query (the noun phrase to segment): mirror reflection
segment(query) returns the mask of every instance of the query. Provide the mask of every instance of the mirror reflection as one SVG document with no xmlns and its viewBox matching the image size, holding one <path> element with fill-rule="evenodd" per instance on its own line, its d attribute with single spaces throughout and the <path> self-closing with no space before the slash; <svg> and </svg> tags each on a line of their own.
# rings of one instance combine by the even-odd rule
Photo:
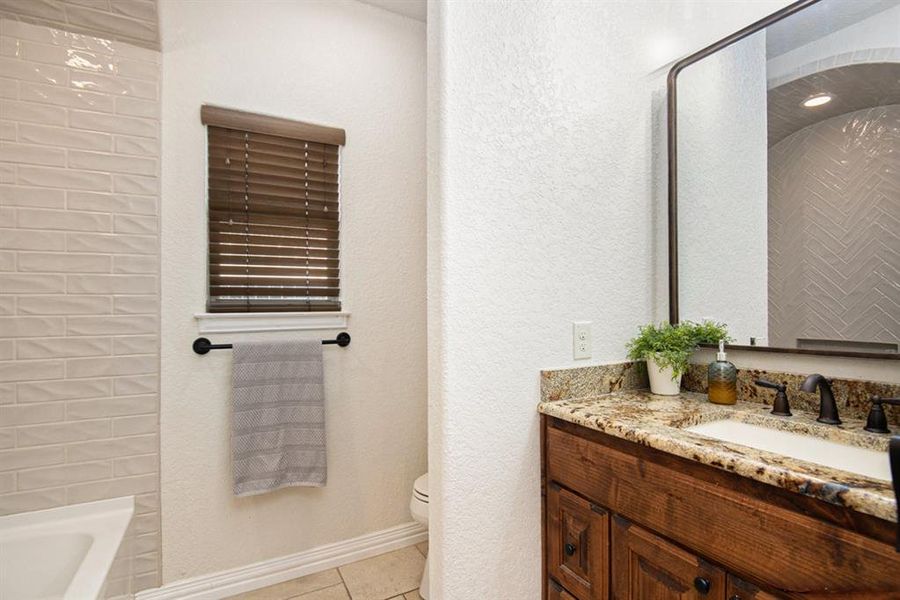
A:
<svg viewBox="0 0 900 600">
<path fill-rule="evenodd" d="M 677 149 L 679 318 L 697 321 L 708 319 L 727 323 L 736 343 L 813 350 L 891 353 L 900 351 L 900 0 L 823 0 L 685 68 L 677 78 Z"/>
</svg>

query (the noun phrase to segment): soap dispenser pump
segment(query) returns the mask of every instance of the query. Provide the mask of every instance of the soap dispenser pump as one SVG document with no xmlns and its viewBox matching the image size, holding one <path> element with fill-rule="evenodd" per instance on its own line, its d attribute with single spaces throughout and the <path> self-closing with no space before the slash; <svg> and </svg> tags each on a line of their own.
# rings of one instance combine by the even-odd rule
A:
<svg viewBox="0 0 900 600">
<path fill-rule="evenodd" d="M 708 369 L 708 399 L 713 403 L 727 405 L 735 404 L 737 400 L 737 371 L 735 366 L 728 361 L 724 346 L 724 340 L 719 341 L 719 350 L 716 356 L 716 361 L 710 363 Z"/>
</svg>

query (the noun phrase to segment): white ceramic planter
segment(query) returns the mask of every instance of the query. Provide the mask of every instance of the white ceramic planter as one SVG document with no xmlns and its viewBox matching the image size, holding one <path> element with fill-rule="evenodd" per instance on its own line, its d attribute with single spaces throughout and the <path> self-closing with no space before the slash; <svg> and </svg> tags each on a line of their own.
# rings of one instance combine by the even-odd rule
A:
<svg viewBox="0 0 900 600">
<path fill-rule="evenodd" d="M 646 360 L 651 392 L 657 395 L 664 395 L 673 396 L 680 394 L 681 373 L 676 378 L 673 378 L 673 369 L 670 367 L 660 368 L 652 357 Z"/>
</svg>

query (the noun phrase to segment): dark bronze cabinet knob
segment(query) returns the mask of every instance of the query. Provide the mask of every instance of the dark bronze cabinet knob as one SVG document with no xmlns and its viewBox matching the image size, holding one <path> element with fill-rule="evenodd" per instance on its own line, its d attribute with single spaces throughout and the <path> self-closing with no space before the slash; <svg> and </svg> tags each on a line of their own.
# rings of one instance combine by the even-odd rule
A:
<svg viewBox="0 0 900 600">
<path fill-rule="evenodd" d="M 575 545 L 570 543 L 566 543 L 564 547 L 565 552 L 567 556 L 571 556 L 575 553 L 576 549 Z"/>
<path fill-rule="evenodd" d="M 695 588 L 699 593 L 704 595 L 709 593 L 711 588 L 711 584 L 709 580 L 702 577 L 696 577 L 693 582 Z"/>
<path fill-rule="evenodd" d="M 740 595 L 736 594 L 735 594 L 731 596 L 730 596 L 728 600 L 742 600 L 742 598 Z"/>
</svg>

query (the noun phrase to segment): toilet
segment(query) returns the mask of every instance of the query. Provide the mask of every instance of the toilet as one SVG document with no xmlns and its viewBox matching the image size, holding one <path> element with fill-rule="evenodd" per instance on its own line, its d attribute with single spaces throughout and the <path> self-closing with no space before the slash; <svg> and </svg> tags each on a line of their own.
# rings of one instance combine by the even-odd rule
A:
<svg viewBox="0 0 900 600">
<path fill-rule="evenodd" d="M 428 473 L 426 473 L 415 480 L 413 487 L 413 491 L 410 503 L 410 509 L 413 519 L 426 527 L 428 526 L 429 504 Z M 428 558 L 426 557 L 424 569 L 419 589 L 419 594 L 424 600 L 428 600 L 429 596 L 429 583 Z"/>
</svg>

